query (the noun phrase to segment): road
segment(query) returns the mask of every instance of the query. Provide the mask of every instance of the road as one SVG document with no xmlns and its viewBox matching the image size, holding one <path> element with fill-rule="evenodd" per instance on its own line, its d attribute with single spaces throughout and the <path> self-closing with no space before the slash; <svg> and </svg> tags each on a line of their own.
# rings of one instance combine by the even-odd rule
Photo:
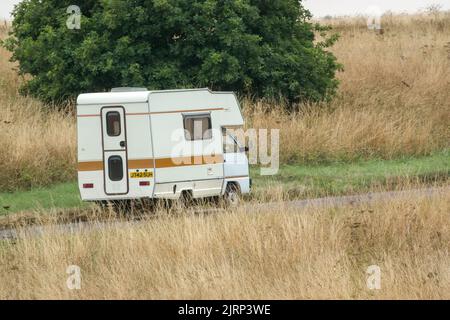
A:
<svg viewBox="0 0 450 320">
<path fill-rule="evenodd" d="M 280 203 L 280 202 L 257 204 L 243 204 L 244 208 L 247 205 L 249 209 L 257 211 L 266 211 L 280 208 L 280 206 L 286 208 L 303 209 L 309 207 L 332 207 L 350 205 L 370 204 L 376 202 L 410 198 L 412 196 L 417 197 L 422 196 L 429 197 L 441 194 L 450 196 L 450 186 L 445 187 L 421 189 L 414 190 L 373 193 L 351 196 L 335 197 L 331 197 L 293 201 Z M 67 233 L 72 233 L 83 232 L 101 229 L 110 226 L 131 226 L 143 222 L 136 220 L 128 221 L 104 222 L 86 222 L 68 223 L 54 226 L 31 226 L 20 229 L 22 230 L 10 229 L 6 229 L 0 230 L 0 240 L 16 239 L 24 237 L 35 236 L 39 236 L 48 232 Z M 216 212 L 222 209 L 203 209 L 209 212 Z"/>
</svg>

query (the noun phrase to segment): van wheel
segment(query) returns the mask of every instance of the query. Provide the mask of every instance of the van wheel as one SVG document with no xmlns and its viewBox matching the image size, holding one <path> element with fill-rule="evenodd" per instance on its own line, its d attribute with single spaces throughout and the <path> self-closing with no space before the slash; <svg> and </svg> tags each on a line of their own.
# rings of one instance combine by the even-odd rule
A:
<svg viewBox="0 0 450 320">
<path fill-rule="evenodd" d="M 111 210 L 115 213 L 118 214 L 125 213 L 129 213 L 132 209 L 132 202 L 128 200 L 115 200 L 111 201 L 96 201 L 95 203 L 99 206 L 101 210 L 106 211 Z"/>
<path fill-rule="evenodd" d="M 180 199 L 180 201 L 182 208 L 188 208 L 192 206 L 194 201 L 192 191 L 188 190 L 190 191 L 182 191 Z"/>
<path fill-rule="evenodd" d="M 236 184 L 232 183 L 229 183 L 226 188 L 225 195 L 224 193 L 224 198 L 225 206 L 228 207 L 237 207 L 241 202 L 241 193 L 239 188 Z"/>
<path fill-rule="evenodd" d="M 94 201 L 94 202 L 100 209 L 101 210 L 106 210 L 108 207 L 108 202 L 106 201 Z"/>
</svg>

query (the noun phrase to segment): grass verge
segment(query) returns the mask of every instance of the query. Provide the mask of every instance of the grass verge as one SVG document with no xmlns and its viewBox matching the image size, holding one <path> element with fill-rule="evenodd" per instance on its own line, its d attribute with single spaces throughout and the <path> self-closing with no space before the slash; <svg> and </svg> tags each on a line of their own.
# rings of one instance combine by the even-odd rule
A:
<svg viewBox="0 0 450 320">
<path fill-rule="evenodd" d="M 56 208 L 65 208 L 80 207 L 87 206 L 81 200 L 79 194 L 78 187 L 76 182 L 73 182 L 56 185 L 49 188 L 44 188 L 34 189 L 30 191 L 17 192 L 13 193 L 0 193 L 0 215 L 16 212 L 30 210 L 34 210 Z"/>
<path fill-rule="evenodd" d="M 383 189 L 392 190 L 414 184 L 427 185 L 438 183 L 447 182 L 450 175 L 450 149 L 426 157 L 414 158 L 405 158 L 394 160 L 379 160 L 359 161 L 352 163 L 335 163 L 323 165 L 288 165 L 281 167 L 278 175 L 268 177 L 260 176 L 258 168 L 252 168 L 252 176 L 254 180 L 253 197 L 270 200 L 280 194 L 286 199 L 292 199 L 351 194 L 371 191 L 373 189 Z"/>
</svg>

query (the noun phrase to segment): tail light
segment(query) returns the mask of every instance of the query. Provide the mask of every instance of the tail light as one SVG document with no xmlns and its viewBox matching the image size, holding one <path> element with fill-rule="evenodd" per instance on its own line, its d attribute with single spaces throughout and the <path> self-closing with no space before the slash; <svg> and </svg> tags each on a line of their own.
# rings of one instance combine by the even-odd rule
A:
<svg viewBox="0 0 450 320">
<path fill-rule="evenodd" d="M 139 184 L 141 186 L 150 186 L 150 181 L 140 181 Z"/>
<path fill-rule="evenodd" d="M 83 184 L 83 188 L 86 189 L 90 189 L 94 188 L 94 184 L 92 183 L 85 183 L 87 184 Z"/>
</svg>

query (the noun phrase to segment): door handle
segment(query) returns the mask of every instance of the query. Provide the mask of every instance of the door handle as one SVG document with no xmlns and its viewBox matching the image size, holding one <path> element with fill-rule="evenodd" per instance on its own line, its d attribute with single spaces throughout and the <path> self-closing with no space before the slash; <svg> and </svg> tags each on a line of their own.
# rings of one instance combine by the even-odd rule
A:
<svg viewBox="0 0 450 320">
<path fill-rule="evenodd" d="M 121 141 L 120 144 L 121 147 L 124 148 L 126 147 L 126 142 L 125 141 Z"/>
</svg>

